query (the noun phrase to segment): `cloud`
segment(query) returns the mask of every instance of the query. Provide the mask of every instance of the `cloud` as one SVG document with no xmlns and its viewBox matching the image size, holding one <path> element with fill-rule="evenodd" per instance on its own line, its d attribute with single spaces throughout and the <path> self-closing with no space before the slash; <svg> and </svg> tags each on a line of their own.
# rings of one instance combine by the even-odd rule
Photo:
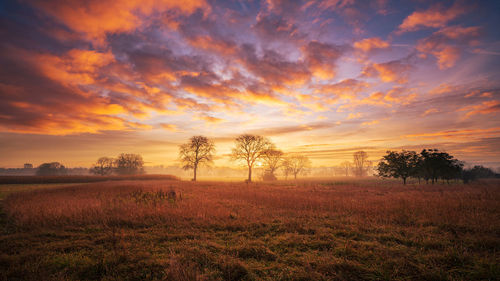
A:
<svg viewBox="0 0 500 281">
<path fill-rule="evenodd" d="M 440 95 L 452 92 L 452 91 L 456 91 L 458 89 L 456 86 L 450 85 L 446 83 L 443 83 L 429 91 L 429 94 L 432 95 Z"/>
<path fill-rule="evenodd" d="M 480 35 L 480 27 L 467 27 L 453 26 L 451 27 L 447 27 L 435 32 L 429 37 L 419 40 L 417 44 L 416 49 L 421 52 L 423 57 L 427 54 L 431 54 L 437 58 L 437 64 L 440 69 L 446 69 L 454 66 L 459 58 L 460 58 L 461 50 L 465 45 L 472 45 L 477 44 L 477 39 Z"/>
<path fill-rule="evenodd" d="M 361 75 L 365 77 L 374 77 L 378 78 L 384 82 L 395 82 L 399 84 L 404 84 L 408 82 L 408 72 L 413 68 L 410 64 L 404 60 L 395 60 L 390 62 L 382 63 L 372 63 L 364 67 Z"/>
<path fill-rule="evenodd" d="M 257 17 L 257 22 L 253 25 L 253 29 L 263 40 L 270 41 L 280 40 L 287 41 L 294 41 L 301 40 L 305 38 L 305 34 L 300 32 L 298 26 L 294 24 L 284 17 L 279 15 L 274 14 L 270 15 L 259 14 Z"/>
<path fill-rule="evenodd" d="M 488 101 L 485 101 L 478 105 L 472 105 L 464 107 L 458 110 L 459 111 L 468 111 L 465 115 L 466 119 L 474 115 L 478 115 L 478 114 L 482 115 L 491 114 L 496 114 L 500 112 L 500 101 L 496 100 L 492 100 Z"/>
<path fill-rule="evenodd" d="M 276 136 L 307 131 L 319 130 L 320 129 L 330 128 L 335 126 L 335 124 L 331 124 L 327 122 L 316 122 L 318 123 L 313 123 L 297 125 L 292 126 L 274 127 L 261 129 L 249 132 L 256 134 L 262 134 L 268 136 Z"/>
<path fill-rule="evenodd" d="M 346 79 L 334 84 L 327 84 L 316 87 L 315 92 L 316 93 L 326 97 L 328 102 L 334 102 L 340 99 L 347 99 L 352 100 L 356 98 L 358 94 L 367 89 L 370 85 L 369 83 L 362 81 L 354 79 Z"/>
<path fill-rule="evenodd" d="M 191 38 L 187 38 L 192 46 L 202 49 L 217 53 L 224 56 L 230 56 L 235 55 L 238 50 L 237 46 L 234 42 L 227 40 L 217 39 L 213 37 L 206 35 L 196 36 Z"/>
<path fill-rule="evenodd" d="M 500 127 L 493 127 L 495 128 L 477 129 L 467 129 L 447 130 L 429 133 L 424 133 L 404 135 L 403 138 L 411 138 L 416 139 L 420 138 L 427 139 L 434 139 L 437 137 L 445 138 L 464 139 L 476 138 L 485 137 L 498 136 L 500 133 Z"/>
<path fill-rule="evenodd" d="M 403 105 L 407 105 L 411 103 L 416 100 L 418 96 L 413 89 L 408 89 L 400 86 L 396 86 L 386 92 L 386 93 L 379 91 L 371 93 L 370 95 L 363 98 L 358 98 L 349 101 L 351 102 L 339 106 L 337 111 L 341 112 L 347 109 L 351 110 L 358 107 L 366 105 L 373 106 L 391 107 L 395 104 Z"/>
<path fill-rule="evenodd" d="M 433 113 L 436 113 L 440 111 L 436 108 L 429 108 L 431 109 L 427 109 L 424 113 L 423 112 L 421 116 L 424 117 Z"/>
<path fill-rule="evenodd" d="M 447 23 L 461 15 L 467 12 L 467 8 L 458 1 L 457 0 L 451 7 L 447 8 L 441 4 L 437 4 L 432 6 L 426 10 L 420 11 L 416 11 L 411 14 L 407 17 L 404 20 L 398 28 L 398 33 L 402 33 L 411 31 L 415 31 L 425 27 L 436 28 L 440 28 L 445 27 Z"/>
<path fill-rule="evenodd" d="M 359 112 L 357 113 L 350 113 L 347 118 L 347 120 L 356 119 L 360 118 L 364 115 L 363 114 Z"/>
<path fill-rule="evenodd" d="M 174 132 L 178 132 L 179 131 L 178 127 L 174 124 L 160 123 L 159 125 L 164 129 L 168 131 Z"/>
<path fill-rule="evenodd" d="M 283 84 L 288 85 L 299 86 L 304 84 L 309 81 L 311 75 L 305 63 L 298 61 L 290 61 L 284 58 L 285 57 L 273 50 L 264 50 L 262 56 L 257 56 L 255 47 L 253 45 L 245 44 L 242 47 L 242 57 L 241 59 L 244 66 L 248 70 L 262 81 L 270 84 L 281 85 Z"/>
<path fill-rule="evenodd" d="M 113 102 L 109 97 L 98 95 L 90 88 L 101 79 L 96 69 L 113 61 L 112 57 L 108 54 L 89 51 L 71 50 L 63 56 L 59 57 L 48 54 L 33 53 L 18 49 L 3 49 L 3 54 L 9 54 L 0 56 L 0 63 L 7 68 L 0 70 L 2 103 L 0 107 L 0 126 L 2 131 L 60 135 L 79 133 L 97 133 L 109 130 L 124 130 L 141 129 L 146 128 L 135 121 L 126 119 L 118 115 L 127 113 L 127 109 L 121 104 Z"/>
<path fill-rule="evenodd" d="M 372 37 L 374 38 L 368 38 L 355 42 L 353 46 L 357 49 L 362 51 L 366 53 L 376 49 L 382 49 L 390 47 L 389 43 L 377 37 Z"/>
<path fill-rule="evenodd" d="M 336 61 L 340 58 L 343 53 L 342 47 L 329 44 L 327 44 L 315 41 L 311 41 L 303 48 L 303 52 L 306 58 L 306 62 L 309 68 L 309 71 L 316 77 L 322 79 L 331 79 L 335 77 Z"/>
<path fill-rule="evenodd" d="M 224 119 L 223 119 L 208 115 L 209 114 L 202 114 L 198 116 L 195 119 L 201 120 L 205 121 L 206 124 L 212 125 L 221 123 L 225 121 Z"/>
<path fill-rule="evenodd" d="M 133 31 L 141 26 L 147 17 L 155 13 L 169 12 L 173 11 L 180 14 L 190 14 L 194 12 L 198 9 L 202 9 L 206 12 L 210 11 L 210 6 L 203 0 L 176 1 L 174 0 L 132 0 L 124 1 L 102 0 L 78 1 L 51 0 L 45 1 L 29 0 L 33 5 L 49 15 L 53 17 L 74 31 L 84 35 L 88 39 L 95 42 L 100 45 L 104 44 L 106 39 L 106 35 Z"/>
</svg>

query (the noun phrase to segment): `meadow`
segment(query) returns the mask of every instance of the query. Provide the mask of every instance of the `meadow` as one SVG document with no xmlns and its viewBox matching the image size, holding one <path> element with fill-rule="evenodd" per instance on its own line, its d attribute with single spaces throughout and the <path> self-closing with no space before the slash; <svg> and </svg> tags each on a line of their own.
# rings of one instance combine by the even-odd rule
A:
<svg viewBox="0 0 500 281">
<path fill-rule="evenodd" d="M 373 179 L 359 180 L 339 178 L 335 179 L 246 183 L 205 181 L 155 180 L 112 181 L 66 185 L 0 185 L 2 197 L 0 223 L 0 279 L 5 280 L 498 280 L 500 273 L 500 182 L 492 180 L 469 184 L 402 185 L 398 181 Z"/>
</svg>

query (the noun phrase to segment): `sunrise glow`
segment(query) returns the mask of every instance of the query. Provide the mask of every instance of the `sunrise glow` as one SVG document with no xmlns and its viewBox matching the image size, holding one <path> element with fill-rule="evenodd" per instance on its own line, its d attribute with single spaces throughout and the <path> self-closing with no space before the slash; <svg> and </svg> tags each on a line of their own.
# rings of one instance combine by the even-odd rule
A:
<svg viewBox="0 0 500 281">
<path fill-rule="evenodd" d="M 285 152 L 300 152 L 308 155 L 314 167 L 336 165 L 351 158 L 354 151 L 363 150 L 376 162 L 388 149 L 408 149 L 437 148 L 449 152 L 467 163 L 500 167 L 500 25 L 498 1 L 365 1 L 343 0 L 311 1 L 214 1 L 196 0 L 88 1 L 3 1 L 0 5 L 0 167 L 20 167 L 25 163 L 39 164 L 49 161 L 58 161 L 72 167 L 88 167 L 102 156 L 115 156 L 122 152 L 142 154 L 146 165 L 177 165 L 179 146 L 194 135 L 203 135 L 213 139 L 216 147 L 215 166 L 236 166 L 229 156 L 236 136 L 245 133 L 266 136 Z"/>
</svg>

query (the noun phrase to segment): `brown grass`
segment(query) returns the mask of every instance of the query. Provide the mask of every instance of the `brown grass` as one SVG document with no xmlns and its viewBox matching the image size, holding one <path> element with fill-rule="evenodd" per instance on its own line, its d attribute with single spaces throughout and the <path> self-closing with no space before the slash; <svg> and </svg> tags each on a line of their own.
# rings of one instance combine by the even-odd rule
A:
<svg viewBox="0 0 500 281">
<path fill-rule="evenodd" d="M 155 256 L 153 263 L 161 268 L 159 276 L 144 279 L 201 280 L 277 279 L 282 280 L 376 280 L 384 279 L 417 280 L 436 280 L 491 279 L 499 273 L 500 197 L 500 185 L 498 181 L 483 182 L 472 185 L 413 185 L 405 186 L 389 181 L 366 181 L 362 182 L 316 181 L 245 184 L 241 183 L 162 181 L 128 181 L 99 183 L 14 193 L 4 200 L 3 208 L 10 225 L 22 231 L 35 232 L 57 231 L 84 232 L 95 229 L 104 235 L 105 252 L 119 251 L 125 263 L 138 259 L 136 251 L 146 250 Z M 65 278 L 75 277 L 64 270 Z"/>
<path fill-rule="evenodd" d="M 60 183 L 87 183 L 94 182 L 111 181 L 134 180 L 179 180 L 179 178 L 171 175 L 116 175 L 112 176 L 74 175 L 69 175 L 67 176 L 0 176 L 0 184 L 37 184 Z"/>
</svg>

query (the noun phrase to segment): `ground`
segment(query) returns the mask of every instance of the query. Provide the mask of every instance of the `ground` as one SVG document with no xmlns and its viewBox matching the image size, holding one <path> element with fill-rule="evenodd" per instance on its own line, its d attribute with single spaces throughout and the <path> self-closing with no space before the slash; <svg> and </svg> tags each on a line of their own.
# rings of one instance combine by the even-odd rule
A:
<svg viewBox="0 0 500 281">
<path fill-rule="evenodd" d="M 473 184 L 402 185 L 397 181 L 377 180 L 330 179 L 326 180 L 280 181 L 270 183 L 192 182 L 170 180 L 120 181 L 82 184 L 0 185 L 2 203 L 0 242 L 0 279 L 5 280 L 497 280 L 500 275 L 500 181 L 485 181 Z"/>
</svg>

